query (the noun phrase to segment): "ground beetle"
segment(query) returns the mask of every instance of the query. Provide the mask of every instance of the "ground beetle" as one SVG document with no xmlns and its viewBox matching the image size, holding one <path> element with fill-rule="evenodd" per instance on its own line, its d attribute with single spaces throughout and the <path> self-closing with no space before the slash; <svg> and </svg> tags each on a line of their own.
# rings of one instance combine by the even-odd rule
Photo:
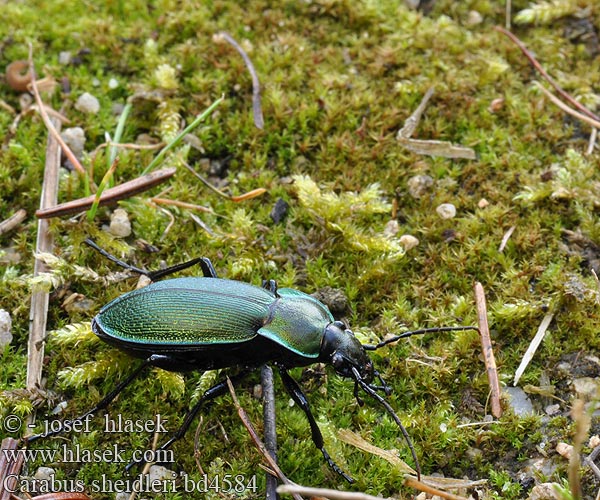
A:
<svg viewBox="0 0 600 500">
<path fill-rule="evenodd" d="M 274 280 L 265 280 L 260 287 L 237 281 L 218 278 L 209 258 L 199 258 L 162 270 L 150 272 L 130 265 L 109 254 L 88 239 L 86 243 L 120 266 L 148 277 L 153 281 L 196 264 L 200 265 L 204 277 L 178 278 L 157 282 L 122 295 L 106 305 L 92 321 L 92 331 L 109 344 L 145 361 L 96 406 L 77 420 L 82 420 L 106 407 L 148 365 L 172 371 L 207 370 L 231 367 L 243 368 L 231 381 L 238 381 L 254 369 L 266 363 L 272 363 L 278 368 L 284 385 L 294 401 L 304 412 L 310 425 L 313 441 L 331 468 L 351 483 L 352 478 L 339 468 L 325 449 L 322 434 L 310 410 L 308 401 L 297 383 L 288 373 L 289 368 L 305 366 L 318 362 L 332 365 L 339 376 L 354 379 L 354 394 L 360 405 L 359 388 L 379 402 L 398 425 L 409 446 L 419 475 L 420 469 L 416 454 L 409 437 L 399 418 L 388 403 L 377 391 L 390 395 L 391 390 L 375 369 L 367 352 L 415 334 L 472 329 L 476 327 L 443 327 L 406 332 L 375 345 L 362 345 L 344 323 L 335 320 L 326 306 L 311 296 L 293 289 L 279 288 Z M 159 450 L 164 450 L 184 435 L 203 404 L 227 392 L 227 381 L 223 380 L 207 390 L 186 416 L 180 428 Z M 27 442 L 62 432 L 58 431 L 32 436 Z M 381 385 L 373 385 L 375 379 Z"/>
</svg>

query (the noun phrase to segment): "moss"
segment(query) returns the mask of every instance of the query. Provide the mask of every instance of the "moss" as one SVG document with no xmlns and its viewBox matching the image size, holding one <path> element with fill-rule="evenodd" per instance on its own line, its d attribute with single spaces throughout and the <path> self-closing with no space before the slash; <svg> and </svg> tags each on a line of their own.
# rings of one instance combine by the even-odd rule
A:
<svg viewBox="0 0 600 500">
<path fill-rule="evenodd" d="M 259 284 L 265 278 L 309 292 L 327 286 L 343 289 L 352 307 L 347 319 L 361 339 L 372 341 L 408 328 L 474 323 L 472 282 L 479 279 L 486 288 L 491 327 L 502 380 L 509 382 L 542 318 L 551 310 L 555 320 L 522 380 L 538 387 L 566 353 L 593 354 L 598 348 L 597 286 L 590 272 L 597 264 L 598 158 L 586 155 L 588 126 L 564 118 L 531 83 L 533 73 L 519 51 L 491 26 L 505 23 L 503 2 L 438 0 L 427 13 L 409 10 L 403 1 L 229 2 L 76 2 L 8 2 L 0 11 L 0 52 L 5 63 L 25 57 L 31 40 L 38 73 L 70 81 L 70 94 L 61 87 L 44 99 L 85 130 L 89 153 L 114 133 L 118 120 L 111 107 L 135 95 L 121 142 L 136 142 L 142 133 L 166 141 L 224 93 L 225 100 L 193 133 L 199 141 L 173 150 L 162 165 L 180 165 L 183 158 L 205 176 L 204 166 L 226 165 L 211 181 L 234 196 L 263 186 L 269 193 L 241 204 L 214 195 L 182 168 L 167 185 L 122 203 L 133 221 L 133 237 L 118 242 L 102 231 L 111 211 L 101 207 L 92 222 L 52 221 L 56 257 L 44 282 L 52 287 L 48 329 L 63 332 L 49 335 L 44 376 L 48 387 L 70 401 L 65 414 L 70 418 L 89 409 L 131 370 L 132 360 L 99 342 L 86 342 L 90 319 L 107 301 L 133 288 L 134 283 L 109 280 L 116 267 L 81 244 L 92 235 L 103 247 L 137 266 L 153 269 L 202 255 L 211 258 L 220 275 Z M 521 420 L 508 412 L 497 425 L 461 426 L 485 418 L 488 389 L 476 334 L 464 333 L 412 339 L 372 355 L 378 368 L 394 390 L 390 400 L 411 435 L 425 472 L 487 479 L 490 497 L 521 498 L 526 494 L 515 479 L 520 459 L 540 457 L 536 448 L 550 428 L 536 418 Z M 18 231 L 0 235 L 0 248 L 15 250 L 21 260 L 0 265 L 1 307 L 12 314 L 14 340 L 0 361 L 0 389 L 10 390 L 23 387 L 27 360 L 28 308 L 36 229 L 33 214 L 39 203 L 47 131 L 36 114 L 26 114 L 12 133 L 9 128 L 15 117 L 0 107 L 0 220 L 24 207 L 30 215 Z M 335 457 L 357 481 L 355 489 L 382 495 L 408 495 L 399 474 L 384 462 L 336 441 L 335 430 L 346 426 L 412 461 L 396 426 L 369 402 L 360 409 L 352 397 L 352 385 L 327 372 L 306 385 L 309 399 Z M 535 2 L 528 23 L 514 29 L 558 83 L 593 107 L 599 69 L 588 53 L 564 37 L 565 13 L 593 6 L 588 2 Z M 191 403 L 211 380 L 194 373 L 179 377 L 153 371 L 130 386 L 109 409 L 134 419 L 165 415 L 174 431 Z M 201 461 L 206 471 L 257 474 L 260 460 L 226 396 L 202 413 Z M 278 397 L 280 464 L 294 482 L 348 488 L 328 467 L 309 441 L 303 413 Z M 417 156 L 397 147 L 395 134 L 433 83 L 436 89 L 419 125 L 418 136 L 475 147 L 478 159 L 470 162 Z M 255 129 L 251 109 L 251 80 L 238 53 L 212 36 L 224 29 L 245 46 L 261 80 L 265 129 Z M 68 436 L 94 450 L 115 444 L 128 450 L 150 446 L 152 437 L 144 433 L 106 435 L 98 418 L 91 433 Z M 156 151 L 120 150 L 115 184 L 138 176 L 153 160 Z M 60 473 L 89 483 L 103 474 L 120 478 L 121 464 L 61 464 Z M 201 229 L 188 209 L 153 205 L 148 198 L 169 187 L 164 197 L 211 207 L 213 213 L 195 213 L 204 225 Z M 194 472 L 193 430 L 174 448 L 179 466 Z M 84 196 L 86 184 L 74 174 L 61 179 L 60 201 Z M 93 117 L 74 110 L 71 103 L 86 91 L 100 99 L 101 112 Z M 258 424 L 261 419 L 251 380 L 238 389 L 241 402 Z M 107 169 L 106 151 L 83 159 L 98 184 Z M 420 199 L 409 195 L 409 180 L 416 175 L 429 175 L 434 184 Z M 30 412 L 31 400 L 3 399 L 2 414 Z M 570 425 L 566 417 L 551 423 L 552 437 L 570 442 Z M 87 311 L 66 308 L 65 298 L 75 293 L 92 299 Z M 290 204 L 286 218 L 275 224 L 269 214 L 278 197 Z M 434 209 L 441 203 L 455 204 L 457 217 L 442 221 Z M 421 244 L 405 253 L 397 241 L 401 234 L 415 235 Z M 2 85 L 0 99 L 17 109 L 20 97 Z M 399 235 L 384 237 L 384 228 L 395 217 Z M 74 58 L 69 65 L 58 64 L 59 52 L 69 50 Z M 530 8 L 527 1 L 513 1 L 514 12 Z M 158 251 L 146 254 L 141 239 L 156 246 Z M 501 252 L 501 239 L 513 225 L 514 231 Z M 483 15 L 481 23 L 471 24 L 473 9 Z M 47 440 L 38 447 L 59 447 L 60 440 Z M 516 465 L 498 459 L 503 454 L 514 456 Z M 54 409 L 41 406 L 38 416 Z"/>
</svg>

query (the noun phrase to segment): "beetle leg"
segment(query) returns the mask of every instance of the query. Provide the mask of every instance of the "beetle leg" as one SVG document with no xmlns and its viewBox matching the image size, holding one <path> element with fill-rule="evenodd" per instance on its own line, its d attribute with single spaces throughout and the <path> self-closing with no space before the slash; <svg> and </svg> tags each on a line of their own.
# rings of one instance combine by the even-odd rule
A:
<svg viewBox="0 0 600 500">
<path fill-rule="evenodd" d="M 72 421 L 65 422 L 71 424 L 76 422 L 81 422 L 90 416 L 94 416 L 98 412 L 106 408 L 140 373 L 143 370 L 152 363 L 153 356 L 152 356 L 146 360 L 137 368 L 122 382 L 99 402 L 96 406 L 81 416 Z M 59 434 L 63 431 L 65 424 L 64 422 L 60 429 L 52 431 L 47 433 L 39 434 L 26 438 L 28 444 L 39 439 Z"/>
<path fill-rule="evenodd" d="M 262 284 L 262 288 L 266 289 L 272 293 L 277 297 L 279 297 L 279 294 L 277 293 L 278 287 L 276 280 L 270 279 L 268 280 L 263 280 Z"/>
<path fill-rule="evenodd" d="M 182 438 L 185 434 L 202 407 L 205 403 L 228 392 L 227 378 L 219 382 L 206 390 L 200 399 L 187 413 L 182 424 L 172 437 L 157 449 L 157 451 L 166 450 L 176 441 Z M 247 375 L 252 370 L 246 369 L 235 375 L 230 377 L 232 384 L 236 383 Z M 127 465 L 125 470 L 128 471 L 137 464 L 144 464 L 145 460 L 134 460 Z"/>
<path fill-rule="evenodd" d="M 350 483 L 354 483 L 354 479 L 343 471 L 333 460 L 325 449 L 324 444 L 323 436 L 310 410 L 308 400 L 295 380 L 289 374 L 285 368 L 280 366 L 279 369 L 284 386 L 292 398 L 304 412 L 309 422 L 311 428 L 312 438 L 315 445 L 322 453 L 329 466 L 337 473 Z"/>
<path fill-rule="evenodd" d="M 165 269 L 147 272 L 146 275 L 153 281 L 155 281 L 166 276 L 198 264 L 201 268 L 204 277 L 215 278 L 218 276 L 209 258 L 204 257 L 196 258 L 186 262 L 169 267 Z"/>
<path fill-rule="evenodd" d="M 154 271 L 149 271 L 136 267 L 121 260 L 99 247 L 92 239 L 88 238 L 83 242 L 94 249 L 109 260 L 122 267 L 133 272 L 146 276 L 153 281 L 195 265 L 199 264 L 202 270 L 204 277 L 209 277 L 216 278 L 217 276 L 216 272 L 210 260 L 206 257 L 196 258 L 186 262 L 163 269 Z"/>
</svg>

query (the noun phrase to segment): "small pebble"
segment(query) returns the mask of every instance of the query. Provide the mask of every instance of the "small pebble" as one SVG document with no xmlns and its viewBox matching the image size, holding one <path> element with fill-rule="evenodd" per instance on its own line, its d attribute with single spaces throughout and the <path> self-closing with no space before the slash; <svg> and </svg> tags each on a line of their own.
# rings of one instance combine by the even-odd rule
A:
<svg viewBox="0 0 600 500">
<path fill-rule="evenodd" d="M 4 351 L 5 346 L 10 345 L 11 341 L 13 340 L 13 336 L 11 331 L 12 327 L 12 321 L 10 315 L 6 310 L 0 309 L 0 353 Z"/>
<path fill-rule="evenodd" d="M 108 83 L 109 90 L 110 89 L 115 89 L 119 87 L 119 83 L 117 79 L 113 78 L 111 78 Z"/>
<path fill-rule="evenodd" d="M 474 26 L 482 23 L 483 21 L 483 17 L 480 12 L 473 10 L 471 10 L 468 12 L 466 24 L 470 26 Z"/>
<path fill-rule="evenodd" d="M 110 225 L 108 231 L 115 236 L 119 238 L 124 238 L 130 236 L 131 232 L 131 223 L 127 213 L 124 209 L 118 208 L 111 214 L 111 218 Z"/>
<path fill-rule="evenodd" d="M 557 487 L 561 486 L 557 483 L 543 483 L 534 486 L 531 490 L 526 500 L 557 500 L 560 498 Z"/>
<path fill-rule="evenodd" d="M 558 404 L 550 404 L 552 405 L 548 405 L 545 409 L 545 411 L 548 416 L 552 416 L 556 415 L 561 412 L 560 411 L 560 405 Z"/>
<path fill-rule="evenodd" d="M 419 240 L 415 237 L 411 235 L 405 234 L 406 235 L 402 235 L 399 239 L 399 243 L 401 244 L 405 251 L 408 251 L 418 246 L 419 244 Z"/>
<path fill-rule="evenodd" d="M 148 481 L 151 485 L 153 481 L 170 481 L 177 477 L 177 474 L 173 471 L 163 466 L 157 465 L 152 465 L 148 472 Z"/>
<path fill-rule="evenodd" d="M 75 104 L 75 108 L 79 111 L 92 114 L 96 114 L 99 112 L 100 106 L 98 99 L 92 95 L 86 92 L 80 96 L 77 100 Z"/>
<path fill-rule="evenodd" d="M 84 130 L 80 127 L 73 127 L 65 129 L 61 133 L 61 137 L 70 148 L 74 154 L 78 159 L 82 158 L 86 139 Z"/>
<path fill-rule="evenodd" d="M 556 446 L 556 450 L 558 454 L 567 459 L 570 460 L 571 456 L 573 452 L 573 446 L 563 442 L 559 442 Z"/>
<path fill-rule="evenodd" d="M 443 203 L 436 208 L 436 212 L 440 215 L 441 218 L 446 219 L 450 219 L 455 217 L 456 215 L 456 209 L 454 205 L 449 203 Z"/>
<path fill-rule="evenodd" d="M 409 194 L 414 198 L 419 198 L 426 194 L 433 185 L 433 180 L 430 176 L 426 175 L 417 175 L 408 179 L 407 183 Z"/>
<path fill-rule="evenodd" d="M 58 60 L 59 64 L 63 65 L 67 65 L 71 62 L 72 56 L 71 52 L 69 51 L 63 51 L 59 53 Z"/>
<path fill-rule="evenodd" d="M 600 446 L 600 436 L 596 435 L 592 435 L 594 436 L 591 436 L 588 443 L 588 447 L 592 448 L 592 449 L 597 447 Z"/>
<path fill-rule="evenodd" d="M 41 482 L 49 481 L 48 482 L 52 480 L 54 475 L 55 475 L 55 471 L 53 468 L 47 467 L 42 466 L 37 469 L 33 477 Z"/>
<path fill-rule="evenodd" d="M 488 205 L 489 207 L 489 201 L 484 198 L 483 198 L 479 200 L 478 205 L 477 203 L 478 208 L 482 209 L 487 207 Z"/>
<path fill-rule="evenodd" d="M 386 237 L 390 237 L 394 236 L 398 233 L 400 228 L 399 224 L 397 220 L 391 219 L 393 220 L 388 221 L 385 227 L 384 232 L 384 236 Z"/>
<path fill-rule="evenodd" d="M 574 391 L 576 392 L 578 398 L 586 400 L 591 400 L 597 397 L 600 392 L 600 379 L 591 377 L 583 377 L 579 378 L 575 378 L 572 382 Z"/>
</svg>

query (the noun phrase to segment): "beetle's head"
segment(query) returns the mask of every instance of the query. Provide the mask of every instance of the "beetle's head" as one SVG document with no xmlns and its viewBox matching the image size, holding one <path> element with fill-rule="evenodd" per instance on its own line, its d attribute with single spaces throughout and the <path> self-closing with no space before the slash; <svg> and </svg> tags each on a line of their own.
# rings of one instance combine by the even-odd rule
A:
<svg viewBox="0 0 600 500">
<path fill-rule="evenodd" d="M 357 370 L 363 380 L 368 384 L 373 380 L 374 374 L 374 370 L 373 363 L 361 344 L 355 336 L 352 331 L 346 328 L 343 322 L 339 321 L 334 321 L 328 325 L 325 329 L 321 347 L 320 355 L 321 360 L 332 365 L 337 373 L 341 376 L 350 378 L 354 378 L 353 369 Z"/>
</svg>

